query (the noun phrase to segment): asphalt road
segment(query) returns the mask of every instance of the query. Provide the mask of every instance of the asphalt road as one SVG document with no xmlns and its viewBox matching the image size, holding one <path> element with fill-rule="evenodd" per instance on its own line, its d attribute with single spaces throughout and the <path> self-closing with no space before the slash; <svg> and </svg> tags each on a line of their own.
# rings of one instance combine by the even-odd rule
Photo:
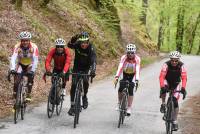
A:
<svg viewBox="0 0 200 134">
<path fill-rule="evenodd" d="M 131 116 L 125 119 L 125 123 L 121 127 L 120 129 L 117 128 L 118 118 L 118 113 L 115 109 L 117 102 L 117 91 L 114 87 L 112 81 L 112 77 L 110 77 L 92 84 L 90 88 L 88 96 L 89 100 L 89 105 L 88 109 L 81 112 L 80 118 L 80 122 L 75 130 L 73 127 L 73 117 L 68 116 L 67 112 L 69 109 L 69 96 L 65 96 L 65 102 L 63 110 L 60 116 L 55 115 L 49 120 L 46 113 L 46 103 L 41 104 L 37 107 L 28 110 L 23 121 L 19 120 L 18 124 L 13 124 L 13 117 L 8 118 L 0 121 L 0 134 L 165 134 L 165 125 L 162 119 L 162 115 L 159 111 L 160 106 L 159 91 L 159 83 L 158 79 L 160 70 L 162 65 L 167 59 L 165 59 L 159 62 L 156 62 L 141 70 L 141 75 L 140 86 L 138 90 L 135 95 L 133 108 Z M 185 101 L 180 100 L 181 104 L 187 100 L 187 98 L 191 97 L 195 94 L 200 91 L 199 85 L 200 81 L 199 77 L 200 73 L 200 57 L 196 56 L 184 56 L 183 59 L 187 68 L 188 72 L 188 83 L 187 87 L 188 95 Z M 181 125 L 180 129 L 177 133 L 176 131 L 175 134 L 181 134 Z"/>
</svg>

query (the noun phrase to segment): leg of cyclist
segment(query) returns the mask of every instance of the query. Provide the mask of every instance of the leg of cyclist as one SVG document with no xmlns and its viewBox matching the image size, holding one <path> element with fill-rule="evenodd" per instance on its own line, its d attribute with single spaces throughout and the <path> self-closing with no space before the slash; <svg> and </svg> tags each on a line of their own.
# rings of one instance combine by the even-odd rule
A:
<svg viewBox="0 0 200 134">
<path fill-rule="evenodd" d="M 63 91 L 62 95 L 65 96 L 66 95 L 66 91 L 65 86 L 66 88 L 66 82 L 69 81 L 69 74 L 66 73 L 64 77 L 62 79 L 63 83 L 62 84 L 62 90 L 63 88 L 62 92 Z"/>
<path fill-rule="evenodd" d="M 34 75 L 32 74 L 33 75 L 29 75 L 28 78 L 28 84 L 27 82 L 28 92 L 26 97 L 26 101 L 30 102 L 31 100 L 31 96 L 32 88 L 34 81 Z M 31 67 L 32 66 L 23 66 L 22 64 L 22 69 L 25 71 L 30 71 Z"/>
<path fill-rule="evenodd" d="M 178 130 L 178 124 L 177 119 L 179 111 L 178 98 L 179 100 L 180 94 L 181 93 L 176 92 L 178 93 L 174 93 L 173 102 L 174 100 L 174 108 L 175 108 L 173 116 L 173 130 L 176 131 Z M 181 88 L 180 84 L 176 87 L 175 91 L 180 91 L 180 86 Z"/>
<path fill-rule="evenodd" d="M 132 107 L 133 97 L 134 99 L 133 94 L 134 96 L 133 88 L 134 90 L 134 84 L 135 83 L 131 82 L 133 84 L 129 85 L 129 92 L 128 103 L 127 116 L 130 116 L 131 115 Z"/>
<path fill-rule="evenodd" d="M 75 95 L 76 85 L 77 79 L 76 81 L 77 77 L 73 75 L 72 78 L 72 83 L 70 92 L 70 96 L 71 106 L 68 112 L 69 115 L 73 116 L 74 114 L 74 99 Z"/>
<path fill-rule="evenodd" d="M 82 97 L 83 107 L 85 110 L 88 106 L 88 100 L 87 96 L 89 85 L 89 78 L 90 77 L 86 76 L 83 78 L 83 84 L 84 92 L 84 96 Z M 84 71 L 86 75 L 88 73 L 88 71 Z"/>
<path fill-rule="evenodd" d="M 114 109 L 119 110 L 119 106 L 122 98 L 122 91 L 125 87 L 124 83 L 120 82 L 125 80 L 120 80 L 119 84 L 118 95 L 118 100 L 117 107 Z"/>
<path fill-rule="evenodd" d="M 165 113 L 166 111 L 166 102 L 165 104 L 166 97 L 166 93 L 162 94 L 160 94 L 160 97 L 162 101 L 162 103 L 160 107 L 160 111 L 161 113 Z M 166 80 L 163 82 L 165 83 L 165 87 L 168 87 L 168 84 Z"/>
</svg>

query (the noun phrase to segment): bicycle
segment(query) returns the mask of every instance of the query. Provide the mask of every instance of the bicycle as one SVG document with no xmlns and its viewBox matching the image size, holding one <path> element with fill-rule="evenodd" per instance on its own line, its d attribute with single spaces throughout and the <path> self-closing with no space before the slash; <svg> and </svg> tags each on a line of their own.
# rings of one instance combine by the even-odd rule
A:
<svg viewBox="0 0 200 134">
<path fill-rule="evenodd" d="M 62 78 L 61 74 L 53 73 L 45 73 L 45 75 L 52 76 L 52 85 L 48 96 L 47 111 L 48 118 L 51 118 L 54 112 L 55 107 L 56 105 L 56 112 L 57 116 L 59 116 L 62 110 L 63 100 L 64 102 L 64 96 L 61 94 L 64 92 L 62 88 Z"/>
<path fill-rule="evenodd" d="M 77 73 L 69 73 L 72 75 L 76 75 L 76 80 L 78 80 L 76 83 L 75 97 L 74 100 L 74 114 L 75 112 L 74 117 L 74 128 L 76 128 L 76 126 L 79 122 L 79 117 L 80 113 L 82 110 L 82 96 L 84 95 L 83 90 L 84 92 L 83 87 L 83 78 L 86 77 L 91 76 L 88 74 L 84 74 L 84 72 L 81 72 Z M 92 77 L 91 79 L 91 84 L 92 82 Z"/>
<path fill-rule="evenodd" d="M 173 132 L 173 115 L 175 111 L 174 112 L 174 107 L 173 94 L 177 92 L 181 93 L 180 92 L 182 91 L 176 91 L 172 90 L 175 88 L 170 88 L 166 91 L 169 92 L 169 95 L 166 108 L 167 109 L 165 113 L 164 114 L 163 120 L 165 120 L 166 130 L 166 134 L 172 134 Z"/>
<path fill-rule="evenodd" d="M 128 90 L 130 86 L 130 85 L 134 85 L 132 83 L 128 81 L 129 80 L 123 81 L 121 79 L 120 83 L 125 83 L 125 87 L 122 91 L 122 96 L 119 106 L 119 117 L 118 124 L 118 128 L 120 128 L 120 125 L 124 123 L 125 117 L 127 115 L 128 101 L 128 97 L 129 95 Z M 135 86 L 135 83 L 134 84 Z M 115 86 L 116 88 L 116 85 Z M 137 90 L 137 87 L 136 88 Z"/>
<path fill-rule="evenodd" d="M 18 86 L 17 90 L 15 103 L 13 109 L 14 107 L 14 122 L 16 125 L 18 118 L 20 112 L 21 114 L 21 120 L 24 120 L 24 117 L 27 105 L 26 97 L 27 91 L 28 90 L 27 83 L 28 83 L 27 78 L 30 75 L 26 72 L 18 73 L 17 72 L 11 73 L 9 71 L 8 76 L 8 81 L 11 81 L 10 76 L 13 75 L 18 76 L 19 83 Z"/>
</svg>

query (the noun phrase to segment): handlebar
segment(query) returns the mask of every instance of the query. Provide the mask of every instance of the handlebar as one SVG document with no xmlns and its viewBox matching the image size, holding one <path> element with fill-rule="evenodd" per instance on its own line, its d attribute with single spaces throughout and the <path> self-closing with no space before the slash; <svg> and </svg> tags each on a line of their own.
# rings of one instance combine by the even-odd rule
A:
<svg viewBox="0 0 200 134">
<path fill-rule="evenodd" d="M 91 77 L 90 80 L 91 84 L 93 81 L 93 79 L 91 75 L 89 74 L 77 73 L 70 73 L 72 72 L 68 73 L 68 74 L 80 76 L 87 76 Z"/>
<path fill-rule="evenodd" d="M 77 73 L 73 73 L 69 72 L 67 74 L 71 75 L 69 74 L 73 75 L 82 76 L 90 76 L 91 77 L 90 81 L 92 84 L 93 80 L 93 79 L 90 74 Z M 56 73 L 50 73 L 52 72 L 46 73 L 45 71 L 44 75 L 47 76 L 45 75 L 50 76 L 56 76 L 61 77 L 62 76 L 60 72 L 60 74 Z"/>
<path fill-rule="evenodd" d="M 11 79 L 11 77 L 10 79 L 11 75 L 18 75 L 27 76 L 31 75 L 27 72 L 22 72 L 20 73 L 16 72 L 12 72 L 8 71 L 8 74 L 7 79 L 10 83 Z"/>
</svg>

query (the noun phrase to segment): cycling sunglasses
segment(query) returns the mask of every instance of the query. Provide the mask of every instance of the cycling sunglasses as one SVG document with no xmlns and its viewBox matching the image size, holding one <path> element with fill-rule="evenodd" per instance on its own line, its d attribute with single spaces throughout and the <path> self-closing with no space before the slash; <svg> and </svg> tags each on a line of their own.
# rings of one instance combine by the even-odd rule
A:
<svg viewBox="0 0 200 134">
<path fill-rule="evenodd" d="M 56 46 L 56 48 L 64 48 L 64 46 Z"/>
<path fill-rule="evenodd" d="M 128 55 L 135 54 L 134 52 L 127 52 Z"/>
<path fill-rule="evenodd" d="M 180 60 L 177 60 L 171 59 L 171 62 L 176 63 Z"/>
</svg>

